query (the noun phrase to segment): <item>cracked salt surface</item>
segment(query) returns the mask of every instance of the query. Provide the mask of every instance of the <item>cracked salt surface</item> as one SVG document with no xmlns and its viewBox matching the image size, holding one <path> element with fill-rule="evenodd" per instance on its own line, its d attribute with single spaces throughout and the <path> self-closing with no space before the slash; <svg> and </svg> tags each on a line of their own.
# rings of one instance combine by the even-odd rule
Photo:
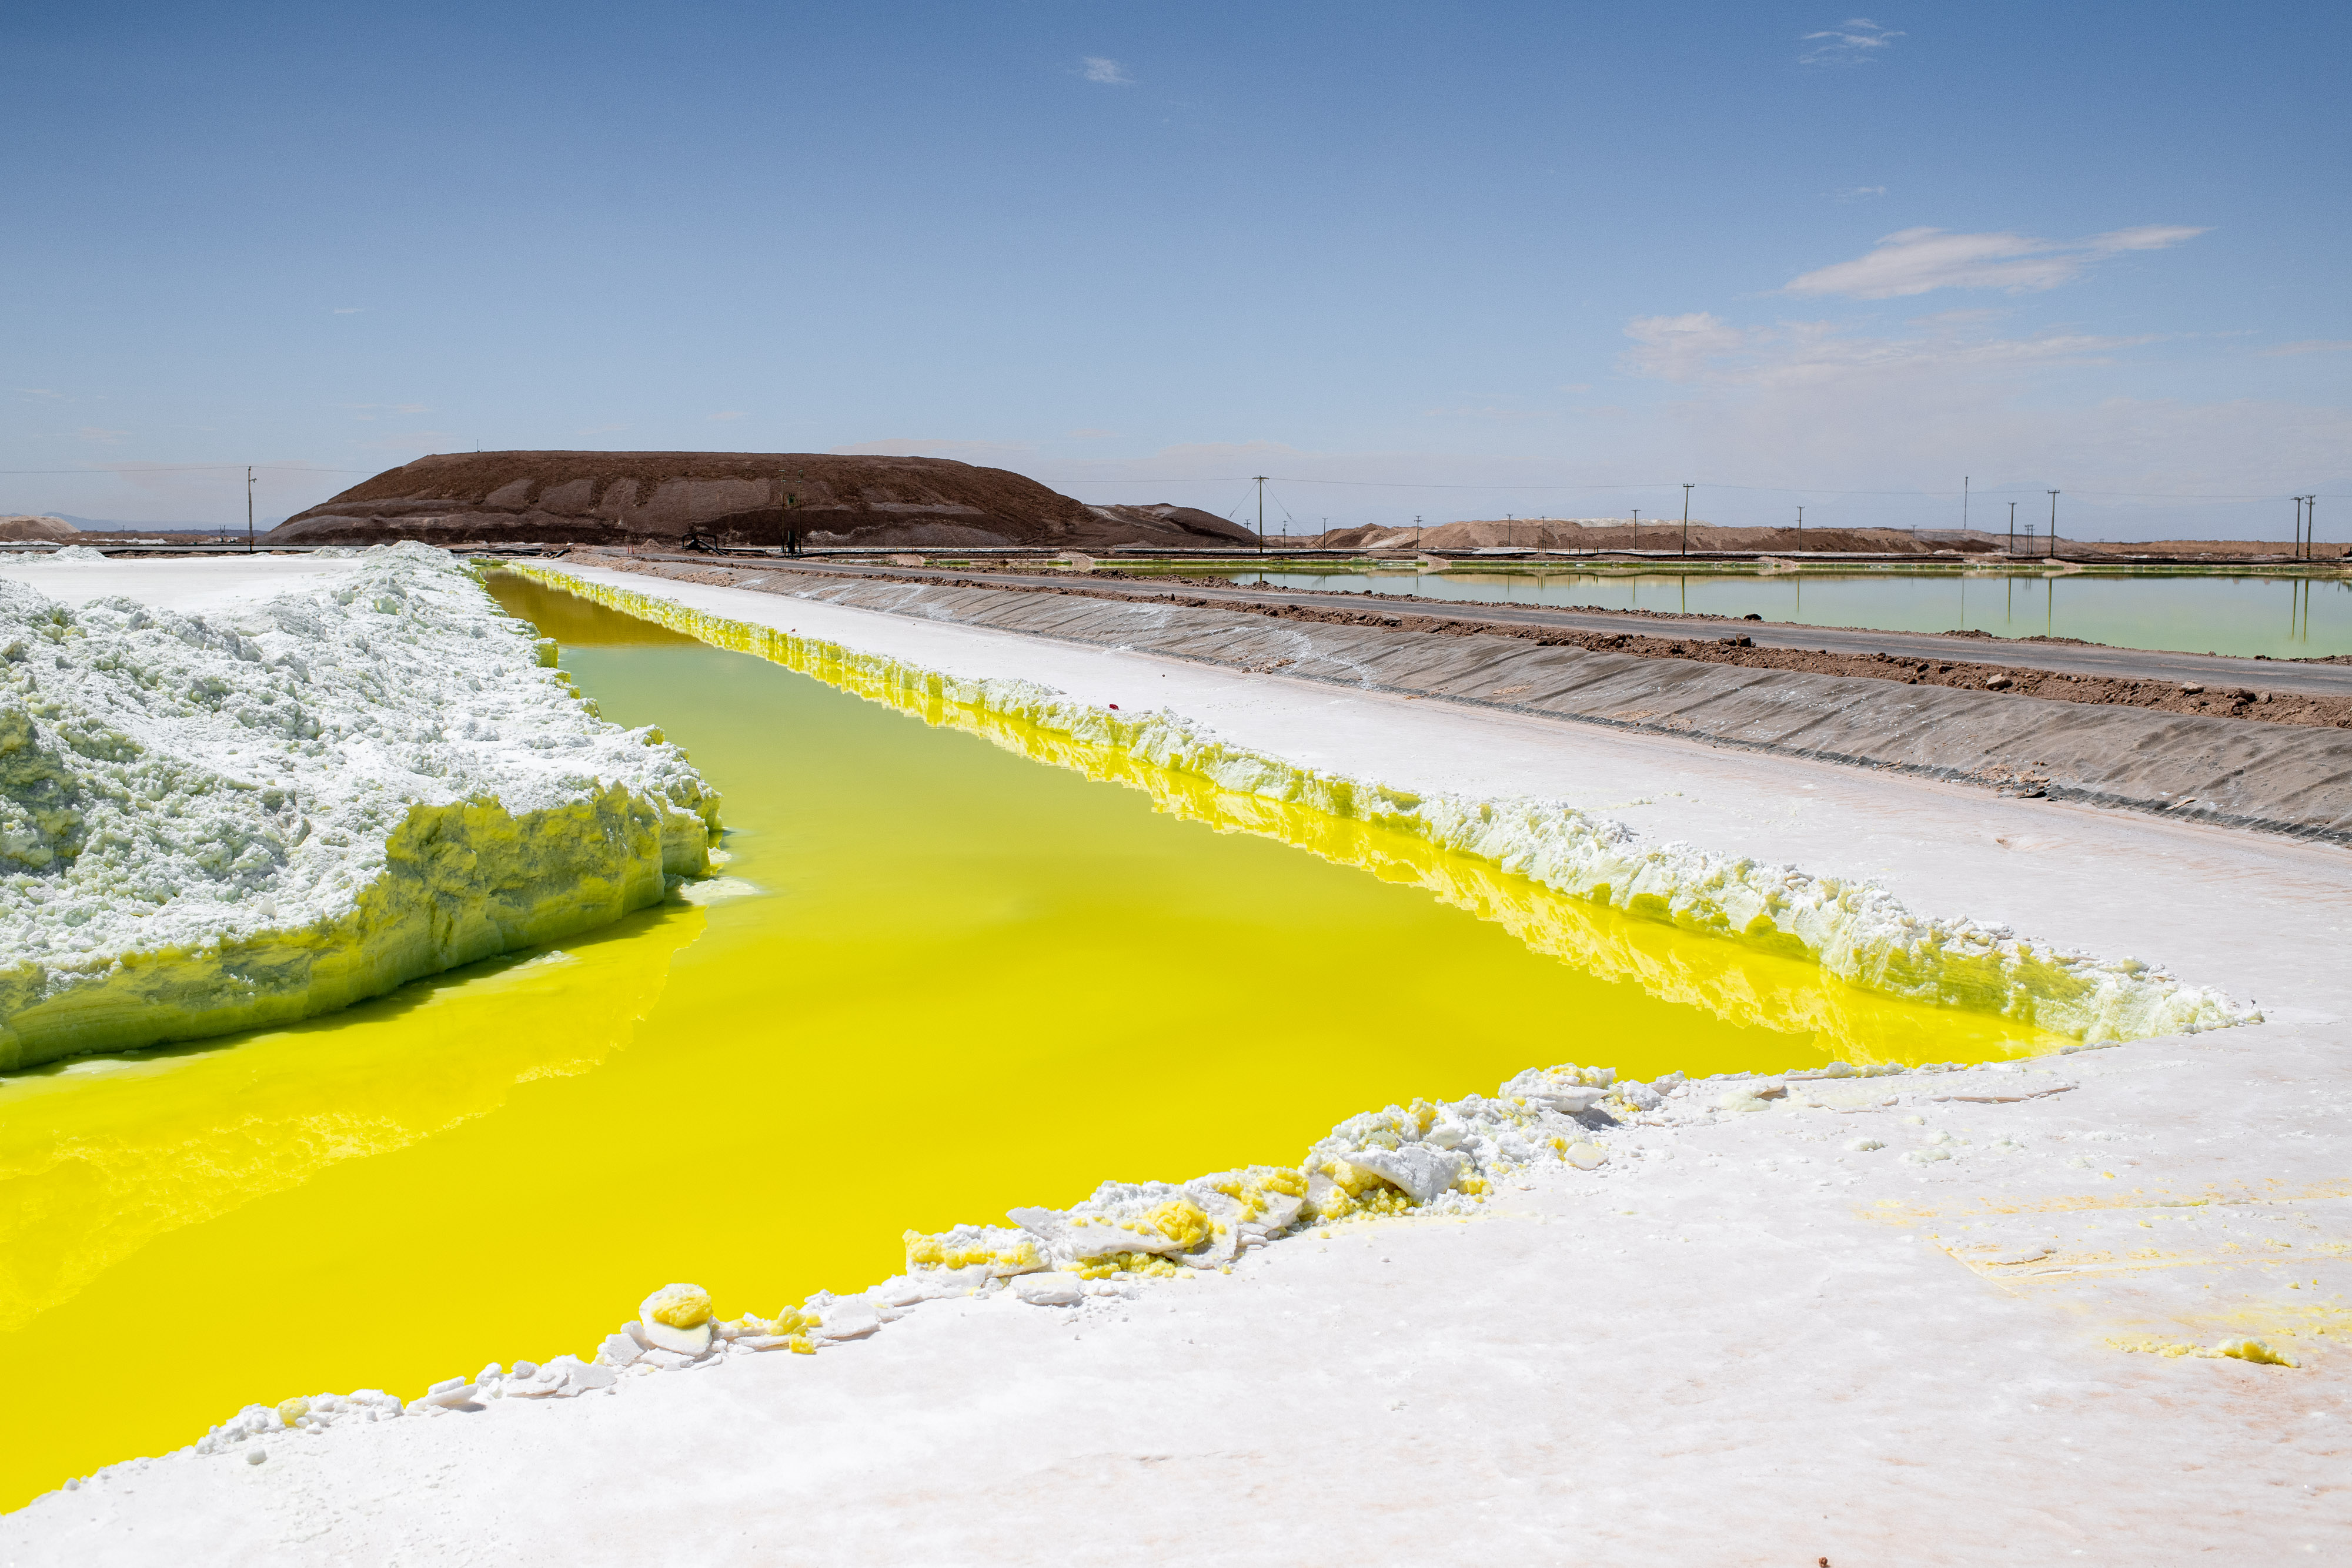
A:
<svg viewBox="0 0 2352 1568">
<path fill-rule="evenodd" d="M 266 601 L 184 615 L 114 596 L 68 608 L 19 580 L 0 581 L 0 1069 L 292 1020 L 386 991 L 412 977 L 606 923 L 663 896 L 667 877 L 704 872 L 718 804 L 684 757 L 652 730 L 627 731 L 597 718 L 526 624 L 509 619 L 447 553 L 409 543 L 370 549 L 337 579 Z"/>
</svg>

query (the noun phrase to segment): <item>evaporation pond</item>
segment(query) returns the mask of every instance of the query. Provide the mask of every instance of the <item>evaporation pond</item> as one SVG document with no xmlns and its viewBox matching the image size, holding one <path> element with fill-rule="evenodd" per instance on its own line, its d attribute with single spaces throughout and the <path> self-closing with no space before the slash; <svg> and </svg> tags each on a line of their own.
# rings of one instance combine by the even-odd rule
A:
<svg viewBox="0 0 2352 1568">
<path fill-rule="evenodd" d="M 1235 582 L 1351 592 L 1369 591 L 1451 601 L 1740 617 L 1752 613 L 1774 622 L 1925 632 L 1979 630 L 1999 638 L 2060 636 L 2119 647 L 2275 658 L 2314 658 L 2352 653 L 2352 580 L 2248 571 L 2197 570 L 2068 573 L 1979 565 L 1970 569 L 1764 573 L 1724 570 L 1613 573 L 1543 570 L 1483 571 L 1465 562 L 1448 573 L 1234 571 Z"/>
<path fill-rule="evenodd" d="M 1181 1178 L 1254 1161 L 1291 1164 L 1342 1115 L 1412 1099 L 1489 1092 L 1521 1067 L 1576 1061 L 1647 1077 L 1889 1057 L 1958 1061 L 2043 1050 L 2057 1042 L 2000 1020 L 1896 1004 L 1822 978 L 1813 967 L 1573 903 L 1469 859 L 1246 798 L 971 715 L 905 713 L 754 656 L 709 647 L 580 601 L 506 579 L 499 594 L 563 643 L 563 664 L 611 719 L 661 726 L 724 795 L 730 896 L 664 906 L 581 939 L 460 970 L 306 1025 L 0 1077 L 0 1374 L 9 1391 L 0 1507 L 110 1461 L 176 1448 L 248 1402 L 377 1386 L 405 1397 L 489 1362 L 587 1352 L 665 1282 L 700 1281 L 730 1315 L 873 1283 L 901 1267 L 901 1232 L 1079 1200 L 1102 1178 Z"/>
</svg>

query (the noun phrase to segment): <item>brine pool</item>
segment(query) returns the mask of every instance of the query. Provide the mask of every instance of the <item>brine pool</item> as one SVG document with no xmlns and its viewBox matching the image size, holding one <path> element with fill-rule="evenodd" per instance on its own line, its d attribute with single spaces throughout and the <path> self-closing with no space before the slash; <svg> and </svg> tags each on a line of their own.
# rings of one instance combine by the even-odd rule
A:
<svg viewBox="0 0 2352 1568">
<path fill-rule="evenodd" d="M 818 1288 L 856 1291 L 902 1267 L 900 1234 L 1080 1199 L 1104 1178 L 1180 1178 L 1255 1161 L 1289 1164 L 1343 1115 L 1411 1099 L 1489 1092 L 1522 1067 L 1576 1061 L 1641 1077 L 1872 1061 L 1970 1061 L 2049 1051 L 2063 1041 L 2000 1019 L 1908 1005 L 1826 979 L 1815 967 L 1571 901 L 1472 859 L 999 722 L 982 736 L 938 713 L 908 713 L 530 583 L 493 579 L 501 600 L 556 639 L 581 688 L 622 724 L 658 723 L 723 793 L 730 863 L 700 894 L 577 939 L 461 969 L 302 1026 L 0 1076 L 0 1508 L 111 1461 L 179 1448 L 246 1403 L 374 1386 L 405 1396 L 489 1362 L 587 1353 L 656 1285 L 688 1279 L 711 1288 L 723 1312 L 771 1312 Z"/>
<path fill-rule="evenodd" d="M 1447 572 L 1241 572 L 1235 581 L 1329 591 L 1415 595 L 1447 601 L 1744 616 L 1792 624 L 1924 632 L 1979 630 L 1997 637 L 2056 636 L 2126 648 L 2290 659 L 2352 653 L 2352 581 L 2338 574 L 2305 576 L 2247 572 L 2062 573 L 2007 569 L 1771 573 L 1717 570 L 1687 572 L 1485 571 L 1465 567 Z"/>
</svg>

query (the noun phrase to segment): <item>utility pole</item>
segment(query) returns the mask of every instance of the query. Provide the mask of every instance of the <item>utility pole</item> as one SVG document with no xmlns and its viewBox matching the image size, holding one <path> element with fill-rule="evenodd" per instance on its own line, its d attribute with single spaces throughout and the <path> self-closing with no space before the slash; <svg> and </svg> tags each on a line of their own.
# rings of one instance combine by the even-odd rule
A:
<svg viewBox="0 0 2352 1568">
<path fill-rule="evenodd" d="M 2010 512 L 2008 554 L 2013 557 L 2015 552 L 2016 525 L 2015 512 L 2018 503 L 2012 501 L 2009 503 Z"/>
<path fill-rule="evenodd" d="M 254 492 L 255 477 L 253 466 L 248 465 L 247 471 L 247 481 L 248 520 L 248 555 L 255 552 L 254 527 Z"/>
<path fill-rule="evenodd" d="M 2053 488 L 2048 493 L 2051 497 L 2051 511 L 2049 538 L 2045 552 L 2046 559 L 2054 559 L 2054 547 L 2057 537 L 2055 517 L 2057 499 L 2061 492 Z"/>
<path fill-rule="evenodd" d="M 2305 533 L 2307 549 L 2315 556 L 2315 507 L 2316 496 L 2315 492 L 2305 497 Z"/>
<path fill-rule="evenodd" d="M 1258 550 L 1261 555 L 1265 554 L 1264 525 L 1264 486 L 1267 476 L 1255 476 L 1257 486 L 1257 519 Z"/>
<path fill-rule="evenodd" d="M 1416 514 L 1415 518 L 1415 549 L 1418 552 L 1422 546 L 1421 535 L 1423 519 L 1421 515 Z"/>
<path fill-rule="evenodd" d="M 1688 516 L 1690 494 L 1694 485 L 1685 482 L 1682 486 L 1685 492 L 1683 513 L 1681 553 L 1686 557 L 1688 551 L 1688 536 L 1689 519 Z"/>
<path fill-rule="evenodd" d="M 1970 480 L 1969 476 L 1964 476 L 1963 504 L 1963 533 L 1968 532 L 1969 514 L 1969 491 Z"/>
<path fill-rule="evenodd" d="M 1638 551 L 1640 547 L 1639 540 L 1639 511 L 1637 507 L 1632 509 L 1632 525 L 1634 537 L 1633 548 Z"/>
</svg>

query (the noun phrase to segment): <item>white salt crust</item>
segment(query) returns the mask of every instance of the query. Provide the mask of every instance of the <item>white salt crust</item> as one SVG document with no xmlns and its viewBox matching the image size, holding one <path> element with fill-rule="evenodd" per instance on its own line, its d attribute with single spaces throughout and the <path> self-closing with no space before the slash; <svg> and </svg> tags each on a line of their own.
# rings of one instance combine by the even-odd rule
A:
<svg viewBox="0 0 2352 1568">
<path fill-rule="evenodd" d="M 0 1070 L 84 1052 L 212 1035 L 330 1011 L 425 974 L 608 922 L 662 898 L 667 877 L 705 872 L 718 801 L 682 755 L 654 732 L 604 723 L 551 664 L 553 649 L 502 611 L 447 553 L 408 543 L 367 550 L 346 576 L 261 602 L 187 616 L 113 597 L 69 609 L 24 583 L 0 579 Z"/>
<path fill-rule="evenodd" d="M 1001 1295 L 1047 1309 L 1161 1288 L 1314 1228 L 1475 1211 L 1498 1182 L 1536 1166 L 1607 1168 L 1614 1126 L 1683 1127 L 1739 1118 L 1781 1102 L 1843 1109 L 1891 1102 L 2006 1103 L 2065 1092 L 2075 1086 L 2043 1065 L 2011 1063 L 1907 1069 L 1834 1063 L 1814 1071 L 1620 1082 L 1611 1069 L 1564 1065 L 1522 1071 L 1489 1096 L 1391 1107 L 1343 1120 L 1294 1167 L 1253 1166 L 1177 1183 L 1108 1183 L 1070 1209 L 1015 1208 L 1010 1226 L 961 1225 L 935 1234 L 907 1233 L 908 1271 L 853 1296 L 820 1291 L 769 1319 L 719 1320 L 699 1286 L 665 1285 L 586 1362 L 569 1354 L 445 1379 L 406 1404 L 373 1390 L 249 1406 L 194 1445 L 194 1453 L 260 1459 L 268 1438 L 290 1431 L 316 1436 L 341 1423 L 478 1410 L 489 1400 L 620 1393 L 625 1380 L 779 1349 L 812 1353 L 868 1337 L 928 1301 Z M 1477 853 L 1482 843 L 1554 867 L 1549 841 L 1597 837 L 1675 923 L 1758 941 L 1770 936 L 1719 915 L 1758 866 L 1676 845 L 1643 852 L 1623 827 L 1565 808 L 1517 802 L 1520 838 L 1494 839 L 1461 824 L 1496 820 L 1482 803 L 1386 791 L 1221 745 L 1172 715 L 1109 716 L 1025 682 L 960 680 L 530 568 L 528 575 L 727 646 L 751 649 L 860 692 L 883 684 L 1003 714 L 1259 792 L 1403 828 L 1430 824 L 1456 836 L 1431 841 Z M 2031 950 L 2004 933 L 1925 922 L 1870 884 L 1832 883 L 1780 868 L 1795 886 L 1817 891 L 1790 919 L 1848 936 L 1839 953 L 1865 951 L 1852 933 L 1875 920 L 1884 944 L 1908 944 L 1912 958 L 1861 970 L 1884 977 L 1927 974 L 1955 930 L 1976 932 L 1996 959 L 1974 962 L 2012 983 L 2074 977 L 2064 995 L 2022 991 L 2044 1028 L 2059 1008 L 2115 1023 L 2182 1018 L 2171 1030 L 2260 1020 L 2210 990 L 2183 986 L 2147 966 Z M 2257 1341 L 2238 1341 L 2210 1353 L 2260 1362 L 2270 1354 Z M 1895 991 L 1946 1001 L 1946 989 Z M 1690 891 L 1671 880 L 1698 869 Z M 131 1473 L 150 1460 L 107 1468 Z"/>
<path fill-rule="evenodd" d="M 1690 1127 L 1738 1118 L 1780 1101 L 1821 1110 L 1955 1101 L 2003 1104 L 2063 1093 L 2077 1086 L 2047 1068 L 2013 1063 L 1903 1069 L 1832 1063 L 1824 1069 L 1693 1081 L 1675 1071 L 1650 1082 L 1618 1079 L 1612 1069 L 1564 1065 L 1522 1071 L 1488 1096 L 1395 1106 L 1347 1118 L 1293 1167 L 1255 1166 L 1179 1183 L 1108 1183 L 1070 1209 L 1014 1208 L 1011 1226 L 961 1224 L 937 1234 L 906 1233 L 908 1270 L 854 1296 L 820 1291 L 768 1320 L 751 1314 L 720 1322 L 701 1286 L 664 1285 L 586 1361 L 570 1354 L 446 1378 L 406 1403 L 375 1389 L 247 1406 L 181 1452 L 264 1461 L 267 1442 L 289 1432 L 316 1437 L 339 1425 L 483 1410 L 490 1400 L 559 1398 L 620 1392 L 625 1380 L 778 1350 L 812 1354 L 870 1337 L 927 1302 L 1001 1296 L 1041 1308 L 1071 1308 L 1092 1297 L 1134 1298 L 1202 1270 L 1226 1270 L 1245 1252 L 1339 1225 L 1471 1215 L 1502 1182 L 1546 1165 L 1597 1172 L 1610 1163 L 1615 1128 Z M 2240 1339 L 2200 1353 L 2261 1362 L 2278 1359 L 2262 1342 Z M 97 1472 L 133 1472 L 144 1458 Z"/>
<path fill-rule="evenodd" d="M 535 580 L 730 649 L 751 652 L 857 693 L 986 713 L 1213 782 L 1219 789 L 1289 802 L 1409 835 L 1444 850 L 1473 855 L 1567 895 L 1811 961 L 1851 985 L 1908 999 L 2000 1014 L 2087 1042 L 2133 1040 L 2259 1021 L 2261 1014 L 2209 987 L 2191 985 L 2135 957 L 2107 958 L 2034 942 L 2000 925 L 1920 915 L 1875 883 L 1828 877 L 1677 842 L 1646 843 L 1628 826 L 1552 800 L 1418 793 L 1313 768 L 1230 743 L 1173 711 L 1128 715 L 1080 703 L 1030 681 L 953 676 L 878 654 L 710 614 L 684 604 L 531 563 L 510 569 Z"/>
</svg>

